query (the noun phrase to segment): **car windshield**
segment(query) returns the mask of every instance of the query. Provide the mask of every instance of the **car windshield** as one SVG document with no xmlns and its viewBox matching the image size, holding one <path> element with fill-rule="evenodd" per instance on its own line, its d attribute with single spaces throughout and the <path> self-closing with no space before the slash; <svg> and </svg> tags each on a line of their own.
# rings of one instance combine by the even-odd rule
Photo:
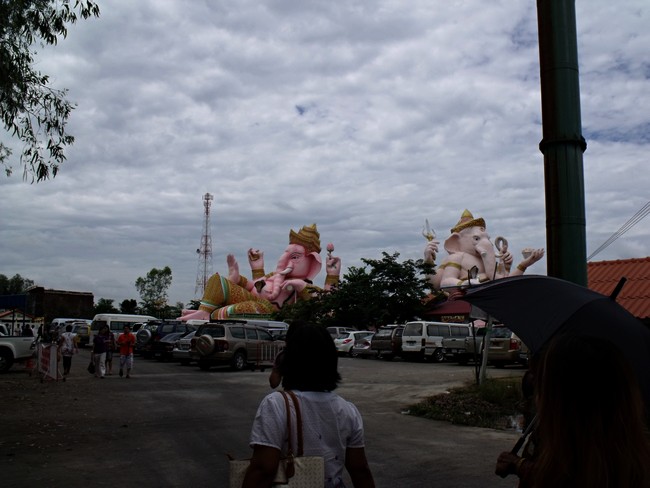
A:
<svg viewBox="0 0 650 488">
<path fill-rule="evenodd" d="M 172 333 L 164 336 L 161 340 L 161 342 L 172 342 L 177 340 L 183 333 Z"/>
<path fill-rule="evenodd" d="M 491 333 L 492 338 L 510 338 L 512 334 L 512 332 L 506 327 L 500 327 L 496 328 L 496 326 L 492 331 L 492 335 Z"/>
<path fill-rule="evenodd" d="M 376 332 L 375 337 L 378 338 L 387 338 L 391 337 L 392 334 L 394 329 L 380 329 Z"/>
<path fill-rule="evenodd" d="M 196 331 L 192 331 L 182 336 L 181 339 L 188 340 L 189 340 L 195 336 Z"/>
<path fill-rule="evenodd" d="M 410 324 L 406 324 L 403 334 L 404 335 L 408 336 L 417 335 L 421 335 L 422 333 L 422 324 L 420 323 L 408 323 Z"/>
<path fill-rule="evenodd" d="M 211 326 L 201 328 L 199 335 L 208 334 L 212 336 L 213 337 L 225 337 L 225 330 L 224 326 L 220 325 L 209 325 Z"/>
</svg>

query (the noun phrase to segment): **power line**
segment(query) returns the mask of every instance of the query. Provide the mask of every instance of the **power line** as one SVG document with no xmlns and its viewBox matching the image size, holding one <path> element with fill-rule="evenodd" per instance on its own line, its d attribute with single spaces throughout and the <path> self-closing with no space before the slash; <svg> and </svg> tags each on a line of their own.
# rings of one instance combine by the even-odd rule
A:
<svg viewBox="0 0 650 488">
<path fill-rule="evenodd" d="M 633 227 L 650 213 L 650 200 L 632 217 L 616 232 L 611 236 L 599 247 L 590 255 L 587 257 L 587 261 L 589 261 L 596 255 L 613 243 L 616 240 Z"/>
</svg>

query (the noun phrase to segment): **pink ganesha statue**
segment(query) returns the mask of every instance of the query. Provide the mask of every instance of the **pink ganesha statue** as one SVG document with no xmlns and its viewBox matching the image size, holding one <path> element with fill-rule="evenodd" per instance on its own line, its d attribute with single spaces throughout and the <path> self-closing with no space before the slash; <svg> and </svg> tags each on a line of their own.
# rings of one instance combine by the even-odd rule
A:
<svg viewBox="0 0 650 488">
<path fill-rule="evenodd" d="M 217 273 L 209 278 L 198 310 L 184 310 L 181 320 L 199 319 L 203 320 L 233 318 L 258 314 L 267 315 L 279 310 L 283 305 L 310 298 L 316 290 L 312 283 L 313 278 L 319 273 L 322 267 L 320 237 L 315 224 L 310 226 L 305 226 L 298 232 L 291 230 L 289 236 L 289 244 L 277 263 L 275 272 L 264 275 L 264 253 L 256 249 L 249 249 L 248 254 L 253 280 L 248 280 L 239 274 L 239 266 L 234 256 L 230 253 L 227 257 L 229 275 L 226 279 Z M 327 249 L 325 290 L 329 289 L 339 281 L 341 266 L 340 258 L 330 255 L 334 248 L 332 244 L 328 244 Z"/>
<path fill-rule="evenodd" d="M 429 277 L 435 290 L 479 283 L 508 276 L 514 276 L 523 274 L 527 268 L 542 258 L 544 254 L 544 249 L 526 248 L 522 250 L 523 259 L 515 268 L 511 270 L 514 258 L 508 249 L 508 242 L 502 237 L 496 237 L 494 246 L 491 240 L 483 218 L 475 218 L 466 208 L 457 224 L 451 230 L 451 235 L 444 241 L 444 248 L 449 254 L 436 269 L 436 274 Z M 425 261 L 434 264 L 439 242 L 431 239 L 425 248 L 424 253 Z"/>
</svg>

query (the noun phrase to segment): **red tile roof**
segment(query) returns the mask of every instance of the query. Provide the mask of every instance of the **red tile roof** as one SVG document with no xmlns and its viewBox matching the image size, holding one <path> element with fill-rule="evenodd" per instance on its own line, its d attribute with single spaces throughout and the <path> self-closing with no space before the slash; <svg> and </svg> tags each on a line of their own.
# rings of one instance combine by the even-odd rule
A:
<svg viewBox="0 0 650 488">
<path fill-rule="evenodd" d="M 588 288 L 605 295 L 610 295 L 622 277 L 628 278 L 617 298 L 617 302 L 638 318 L 643 320 L 650 318 L 650 257 L 610 261 L 589 262 L 587 267 L 588 277 Z"/>
</svg>

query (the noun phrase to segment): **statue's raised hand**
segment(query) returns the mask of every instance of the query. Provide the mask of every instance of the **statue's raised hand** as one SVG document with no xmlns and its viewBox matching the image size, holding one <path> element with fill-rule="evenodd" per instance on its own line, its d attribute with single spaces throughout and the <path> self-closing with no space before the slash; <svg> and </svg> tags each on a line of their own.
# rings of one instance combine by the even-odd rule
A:
<svg viewBox="0 0 650 488">
<path fill-rule="evenodd" d="M 248 258 L 251 269 L 252 270 L 260 269 L 264 270 L 264 252 L 257 249 L 250 248 L 248 251 Z"/>
<path fill-rule="evenodd" d="M 524 267 L 529 267 L 538 261 L 544 256 L 545 252 L 543 248 L 535 249 L 527 248 L 522 251 L 522 253 L 525 257 L 520 264 Z"/>
<path fill-rule="evenodd" d="M 328 255 L 326 259 L 326 274 L 330 276 L 340 276 L 341 268 L 341 261 L 340 257 Z"/>
<path fill-rule="evenodd" d="M 434 264 L 438 250 L 439 241 L 431 240 L 427 244 L 424 250 L 424 261 L 430 264 Z"/>
</svg>

